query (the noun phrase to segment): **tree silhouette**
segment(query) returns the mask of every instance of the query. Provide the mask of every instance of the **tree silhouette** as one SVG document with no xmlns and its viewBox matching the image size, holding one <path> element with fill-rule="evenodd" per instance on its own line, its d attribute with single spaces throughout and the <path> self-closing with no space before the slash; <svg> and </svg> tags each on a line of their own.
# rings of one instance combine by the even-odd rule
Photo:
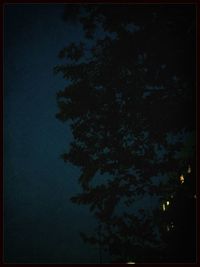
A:
<svg viewBox="0 0 200 267">
<path fill-rule="evenodd" d="M 164 225 L 166 220 L 160 215 L 158 210 L 147 210 L 141 206 L 138 210 L 133 207 L 138 198 L 150 195 L 162 199 L 176 188 L 169 178 L 166 183 L 162 179 L 158 185 L 153 182 L 152 177 L 164 175 L 168 177 L 178 175 L 183 168 L 183 160 L 177 156 L 185 144 L 184 136 L 191 132 L 195 132 L 196 123 L 195 112 L 195 7 L 191 5 L 96 5 L 66 5 L 66 9 L 63 17 L 66 21 L 82 25 L 86 37 L 79 43 L 72 43 L 60 51 L 59 56 L 65 63 L 55 67 L 55 73 L 61 73 L 68 83 L 65 89 L 57 93 L 59 112 L 56 117 L 64 122 L 69 120 L 74 139 L 68 152 L 62 155 L 63 160 L 80 167 L 82 172 L 78 180 L 84 191 L 71 199 L 74 203 L 88 205 L 100 223 L 95 234 L 90 237 L 82 233 L 83 239 L 94 244 L 100 244 L 100 248 L 107 249 L 111 255 L 116 255 L 115 261 L 126 262 L 133 259 L 138 262 L 162 261 L 165 257 L 163 253 L 165 239 L 159 226 L 161 217 Z M 175 259 L 168 254 L 168 261 Z M 191 156 L 193 161 L 195 157 L 194 152 Z"/>
<path fill-rule="evenodd" d="M 171 174 L 171 180 L 169 180 L 169 186 L 173 184 L 173 191 L 169 190 L 165 197 L 162 201 L 162 211 L 160 212 L 161 218 L 160 216 L 161 222 L 164 217 L 164 223 L 160 225 L 160 232 L 162 235 L 163 241 L 164 239 L 166 243 L 165 256 L 165 261 L 169 261 L 169 258 L 176 262 L 194 262 L 196 255 L 196 184 L 196 164 L 194 158 L 196 142 L 194 134 L 190 134 L 187 138 L 185 144 L 179 154 L 179 158 L 182 163 L 182 170 L 177 178 L 176 174 Z"/>
</svg>

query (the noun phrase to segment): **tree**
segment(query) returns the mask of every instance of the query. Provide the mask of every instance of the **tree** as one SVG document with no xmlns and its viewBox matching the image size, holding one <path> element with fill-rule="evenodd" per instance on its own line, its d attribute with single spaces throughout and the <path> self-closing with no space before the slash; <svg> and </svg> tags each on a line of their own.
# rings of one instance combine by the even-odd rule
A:
<svg viewBox="0 0 200 267">
<path fill-rule="evenodd" d="M 175 173 L 170 176 L 173 181 L 173 192 L 168 192 L 168 197 L 166 194 L 161 203 L 161 218 L 164 217 L 165 224 L 161 224 L 161 230 L 163 241 L 164 239 L 166 243 L 165 256 L 165 261 L 168 261 L 170 255 L 171 259 L 175 262 L 190 262 L 195 261 L 196 249 L 196 180 L 196 163 L 194 159 L 195 149 L 196 145 L 195 134 L 190 134 L 186 139 L 186 141 L 183 147 L 178 156 L 182 164 L 182 171 L 180 172 L 178 178 Z"/>
<path fill-rule="evenodd" d="M 73 202 L 90 206 L 91 211 L 99 220 L 101 241 L 98 234 L 91 237 L 82 234 L 83 239 L 93 243 L 98 243 L 112 254 L 118 256 L 118 261 L 125 262 L 133 258 L 138 261 L 159 261 L 156 255 L 157 250 L 162 249 L 162 241 L 157 233 L 157 226 L 154 221 L 152 212 L 147 212 L 141 209 L 137 212 L 133 210 L 132 206 L 139 196 L 144 196 L 148 194 L 163 198 L 163 181 L 157 186 L 152 181 L 152 177 L 162 174 L 168 175 L 178 173 L 182 166 L 181 159 L 176 157 L 176 152 L 182 149 L 184 142 L 181 138 L 187 133 L 195 130 L 195 10 L 194 5 L 95 5 L 67 5 L 64 19 L 68 20 L 72 19 L 80 22 L 84 28 L 86 38 L 79 44 L 73 43 L 63 49 L 59 55 L 66 63 L 55 67 L 55 73 L 62 73 L 64 78 L 70 82 L 63 91 L 58 92 L 57 96 L 59 111 L 57 118 L 63 121 L 70 121 L 74 139 L 68 152 L 62 155 L 64 161 L 72 163 L 81 168 L 82 173 L 78 180 L 84 192 L 72 198 Z M 107 182 L 94 183 L 95 178 L 98 173 L 108 177 Z M 173 140 L 178 135 L 177 141 L 170 143 L 167 137 L 171 134 Z M 103 29 L 105 35 L 98 34 L 98 29 Z M 171 183 L 168 190 L 174 190 Z M 144 260 L 144 250 L 146 255 Z"/>
</svg>

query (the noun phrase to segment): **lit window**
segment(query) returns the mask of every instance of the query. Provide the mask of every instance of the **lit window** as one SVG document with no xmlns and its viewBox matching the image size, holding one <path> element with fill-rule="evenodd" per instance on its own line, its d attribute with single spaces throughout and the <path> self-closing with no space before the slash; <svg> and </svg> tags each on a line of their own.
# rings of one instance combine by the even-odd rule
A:
<svg viewBox="0 0 200 267">
<path fill-rule="evenodd" d="M 188 169 L 188 171 L 186 172 L 191 173 L 191 168 L 189 164 Z"/>
<path fill-rule="evenodd" d="M 181 184 L 185 183 L 184 182 L 184 176 L 182 175 L 181 174 L 180 179 Z"/>
<path fill-rule="evenodd" d="M 162 206 L 164 212 L 166 209 L 164 202 Z"/>
</svg>

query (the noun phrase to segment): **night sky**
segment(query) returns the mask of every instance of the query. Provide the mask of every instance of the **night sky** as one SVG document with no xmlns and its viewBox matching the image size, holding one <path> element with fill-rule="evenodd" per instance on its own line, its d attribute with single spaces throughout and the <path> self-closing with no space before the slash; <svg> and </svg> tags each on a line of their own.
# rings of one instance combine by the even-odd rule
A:
<svg viewBox="0 0 200 267">
<path fill-rule="evenodd" d="M 57 263 L 82 262 L 98 262 L 98 250 L 91 246 L 84 244 L 79 235 L 79 231 L 88 231 L 94 224 L 92 217 L 86 207 L 78 206 L 70 202 L 70 197 L 80 191 L 77 181 L 79 170 L 73 166 L 67 165 L 60 159 L 60 155 L 67 149 L 72 138 L 68 125 L 60 122 L 54 117 L 58 110 L 56 102 L 56 92 L 64 87 L 66 83 L 61 77 L 53 74 L 53 67 L 59 63 L 58 52 L 71 41 L 77 41 L 84 35 L 78 25 L 67 25 L 62 19 L 63 5 L 6 4 L 4 11 L 4 261 L 13 263 L 28 262 L 32 263 L 43 262 Z"/>
<path fill-rule="evenodd" d="M 64 21 L 63 17 L 65 5 L 61 4 L 5 4 L 4 9 L 4 191 L 4 263 L 100 263 L 99 248 L 88 244 L 84 243 L 80 236 L 80 232 L 94 234 L 93 230 L 97 225 L 97 221 L 89 211 L 87 206 L 73 204 L 69 199 L 81 191 L 78 181 L 80 170 L 69 163 L 65 164 L 60 155 L 68 151 L 73 137 L 68 123 L 63 123 L 55 117 L 59 110 L 56 99 L 56 93 L 63 90 L 68 82 L 60 75 L 54 75 L 54 66 L 64 63 L 58 56 L 60 51 L 72 42 L 85 41 L 89 48 L 94 41 L 108 34 L 100 28 L 95 32 L 96 36 L 92 39 L 86 41 L 83 30 L 79 23 Z M 159 200 L 157 196 L 144 195 L 130 207 L 131 211 L 141 207 L 150 211 L 153 206 L 159 207 Z M 177 135 L 169 135 L 169 144 L 187 136 L 184 132 Z M 97 184 L 108 179 L 108 175 L 103 176 L 97 173 L 92 182 Z M 151 178 L 155 184 L 161 179 L 165 180 L 167 175 L 159 173 Z M 103 252 L 103 263 L 111 262 L 111 257 Z M 157 150 L 157 159 L 162 158 L 166 150 Z M 118 205 L 119 211 L 123 211 L 125 207 Z"/>
</svg>

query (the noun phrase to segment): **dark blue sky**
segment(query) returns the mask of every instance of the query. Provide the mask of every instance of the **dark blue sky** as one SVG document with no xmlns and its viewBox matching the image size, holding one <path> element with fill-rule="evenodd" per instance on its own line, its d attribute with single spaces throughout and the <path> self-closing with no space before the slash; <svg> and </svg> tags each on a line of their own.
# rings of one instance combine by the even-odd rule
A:
<svg viewBox="0 0 200 267">
<path fill-rule="evenodd" d="M 9 262 L 51 262 L 67 263 L 72 262 L 98 262 L 98 250 L 84 244 L 79 236 L 79 231 L 88 231 L 94 223 L 86 207 L 79 207 L 71 203 L 69 198 L 79 191 L 77 179 L 79 172 L 76 168 L 65 164 L 59 157 L 67 148 L 72 137 L 68 125 L 60 123 L 55 117 L 57 111 L 56 92 L 64 88 L 66 82 L 59 76 L 53 75 L 53 67 L 60 62 L 57 56 L 59 51 L 67 44 L 72 41 L 78 41 L 83 35 L 80 27 L 66 24 L 61 18 L 63 10 L 63 5 L 23 4 L 6 4 L 4 11 L 4 219 L 4 261 Z"/>
<path fill-rule="evenodd" d="M 66 165 L 59 156 L 68 150 L 72 136 L 68 123 L 63 124 L 54 117 L 57 112 L 56 93 L 64 88 L 67 82 L 61 76 L 53 74 L 53 67 L 63 62 L 58 59 L 58 52 L 72 41 L 77 42 L 84 38 L 80 24 L 68 24 L 62 20 L 64 8 L 63 4 L 6 4 L 4 11 L 4 261 L 10 263 L 92 263 L 99 262 L 99 250 L 82 242 L 79 232 L 89 232 L 97 225 L 87 207 L 74 205 L 70 201 L 70 197 L 81 191 L 77 181 L 80 173 L 78 169 L 71 165 Z M 158 204 L 158 199 L 145 196 L 132 209 L 142 206 L 148 209 Z M 106 34 L 99 28 L 96 34 L 98 38 Z M 93 182 L 102 182 L 102 177 L 97 175 Z M 162 157 L 164 150 L 158 150 L 158 155 Z M 102 259 L 109 262 L 109 258 L 104 254 Z M 174 135 L 168 138 L 172 141 L 176 139 Z M 161 175 L 153 179 L 165 179 Z M 123 210 L 124 206 L 119 206 L 119 210 Z"/>
</svg>

